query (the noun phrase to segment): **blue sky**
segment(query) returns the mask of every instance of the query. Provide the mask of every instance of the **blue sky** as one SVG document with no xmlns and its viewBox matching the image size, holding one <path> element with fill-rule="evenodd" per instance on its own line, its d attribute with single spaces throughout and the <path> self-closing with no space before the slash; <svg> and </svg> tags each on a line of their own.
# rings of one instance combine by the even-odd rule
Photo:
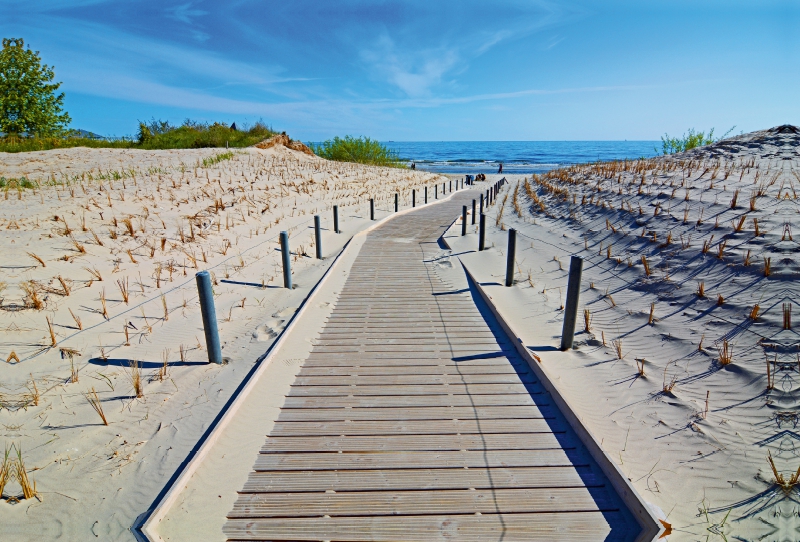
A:
<svg viewBox="0 0 800 542">
<path fill-rule="evenodd" d="M 365 135 L 384 140 L 572 140 L 657 139 L 665 132 L 677 135 L 688 128 L 749 131 L 786 123 L 800 124 L 800 2 L 783 1 L 534 1 L 471 0 L 385 1 L 326 1 L 83 0 L 0 0 L 0 36 L 21 37 L 56 69 L 74 126 L 109 135 L 134 134 L 138 119 L 162 118 L 178 123 L 185 119 L 245 123 L 260 119 L 300 140 L 319 140 L 338 135 Z"/>
</svg>

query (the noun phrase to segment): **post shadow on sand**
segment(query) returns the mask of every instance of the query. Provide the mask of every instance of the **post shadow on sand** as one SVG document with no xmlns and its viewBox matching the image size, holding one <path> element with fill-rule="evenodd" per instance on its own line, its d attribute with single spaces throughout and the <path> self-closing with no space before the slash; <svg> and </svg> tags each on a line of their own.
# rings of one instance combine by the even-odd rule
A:
<svg viewBox="0 0 800 542">
<path fill-rule="evenodd" d="M 129 358 L 108 358 L 106 359 L 95 357 L 88 360 L 88 363 L 100 366 L 108 366 L 129 367 L 132 360 Z M 196 366 L 203 365 L 209 365 L 209 361 L 175 361 L 166 363 L 168 367 Z M 157 369 L 163 367 L 163 362 L 153 362 L 138 360 L 138 366 L 142 369 Z"/>
</svg>

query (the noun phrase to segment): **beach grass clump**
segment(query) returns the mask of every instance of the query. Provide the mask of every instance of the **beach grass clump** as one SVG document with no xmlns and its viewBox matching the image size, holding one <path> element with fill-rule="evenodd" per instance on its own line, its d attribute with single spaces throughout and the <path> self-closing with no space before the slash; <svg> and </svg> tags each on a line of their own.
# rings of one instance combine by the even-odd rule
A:
<svg viewBox="0 0 800 542">
<path fill-rule="evenodd" d="M 378 141 L 365 137 L 359 137 L 345 136 L 344 138 L 336 137 L 318 144 L 309 144 L 311 150 L 318 156 L 332 161 L 349 162 L 371 165 L 390 167 L 405 167 L 404 163 L 397 154 Z"/>
<path fill-rule="evenodd" d="M 711 144 L 723 139 L 734 130 L 735 126 L 719 138 L 714 138 L 714 128 L 710 129 L 707 135 L 705 132 L 697 132 L 693 129 L 690 129 L 680 137 L 671 137 L 667 134 L 661 137 L 662 145 L 662 151 L 664 155 L 674 154 L 684 152 L 694 148 Z"/>
<path fill-rule="evenodd" d="M 783 474 L 778 472 L 775 466 L 771 453 L 768 450 L 768 462 L 773 473 L 775 483 L 787 494 L 791 492 L 793 488 L 797 485 L 800 480 L 800 468 L 787 479 L 785 478 Z"/>
</svg>

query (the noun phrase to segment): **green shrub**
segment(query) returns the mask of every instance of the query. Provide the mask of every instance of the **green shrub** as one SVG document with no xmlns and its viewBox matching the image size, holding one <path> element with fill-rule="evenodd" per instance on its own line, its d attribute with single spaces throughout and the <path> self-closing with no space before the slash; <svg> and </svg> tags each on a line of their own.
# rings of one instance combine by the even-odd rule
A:
<svg viewBox="0 0 800 542">
<path fill-rule="evenodd" d="M 231 147 L 238 148 L 251 146 L 277 133 L 261 121 L 246 130 L 234 130 L 227 126 L 219 123 L 209 124 L 196 123 L 189 120 L 185 121 L 183 125 L 175 127 L 164 121 L 153 120 L 148 123 L 140 122 L 137 137 L 138 143 L 137 147 L 144 149 L 175 149 L 190 148 Z"/>
<path fill-rule="evenodd" d="M 725 138 L 736 128 L 734 126 L 720 138 L 714 138 L 714 127 L 709 131 L 707 136 L 704 132 L 695 132 L 694 129 L 690 129 L 681 137 L 670 138 L 667 133 L 661 137 L 662 145 L 662 151 L 664 155 L 673 154 L 687 151 L 694 148 L 712 144 Z"/>
<path fill-rule="evenodd" d="M 379 142 L 366 137 L 355 138 L 350 135 L 343 138 L 335 137 L 320 144 L 310 144 L 312 151 L 319 156 L 330 160 L 391 167 L 406 167 L 400 159 L 397 154 L 393 152 Z"/>
</svg>

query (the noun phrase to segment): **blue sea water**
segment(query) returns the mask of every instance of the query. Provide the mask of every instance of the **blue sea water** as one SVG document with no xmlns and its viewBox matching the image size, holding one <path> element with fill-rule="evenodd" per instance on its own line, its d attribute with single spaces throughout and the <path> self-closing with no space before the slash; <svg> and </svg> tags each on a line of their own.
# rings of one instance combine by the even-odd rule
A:
<svg viewBox="0 0 800 542">
<path fill-rule="evenodd" d="M 482 173 L 497 173 L 499 164 L 503 164 L 503 173 L 518 174 L 540 173 L 569 164 L 650 157 L 660 154 L 655 148 L 662 146 L 660 141 L 516 141 L 502 142 L 498 141 L 474 142 L 461 141 L 453 142 L 405 142 L 389 141 L 383 143 L 398 154 L 400 158 L 409 163 L 414 162 L 417 169 L 439 173 L 471 174 Z"/>
</svg>

